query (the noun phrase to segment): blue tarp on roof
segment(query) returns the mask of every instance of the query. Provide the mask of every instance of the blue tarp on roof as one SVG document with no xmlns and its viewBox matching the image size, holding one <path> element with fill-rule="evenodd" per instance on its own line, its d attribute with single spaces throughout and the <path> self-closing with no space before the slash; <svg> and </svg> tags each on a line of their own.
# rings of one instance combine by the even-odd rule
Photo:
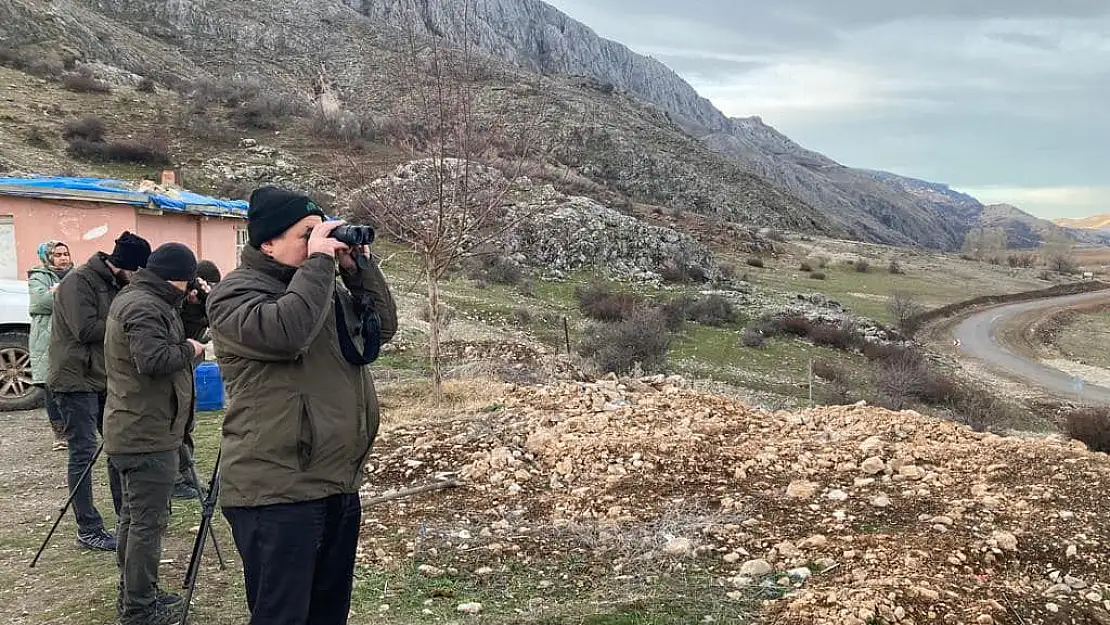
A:
<svg viewBox="0 0 1110 625">
<path fill-rule="evenodd" d="M 47 177 L 13 178 L 0 177 L 0 195 L 12 195 L 50 199 L 65 199 L 100 202 L 121 203 L 142 207 L 194 214 L 246 218 L 248 203 L 241 200 L 225 200 L 199 194 L 174 187 L 163 187 L 147 183 L 143 185 L 110 179 L 70 177 Z"/>
</svg>

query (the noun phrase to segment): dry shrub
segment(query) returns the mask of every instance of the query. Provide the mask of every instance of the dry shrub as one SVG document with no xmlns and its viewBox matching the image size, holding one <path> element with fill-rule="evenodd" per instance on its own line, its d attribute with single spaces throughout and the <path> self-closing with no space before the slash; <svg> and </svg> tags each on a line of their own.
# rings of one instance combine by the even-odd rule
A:
<svg viewBox="0 0 1110 625">
<path fill-rule="evenodd" d="M 381 123 L 372 117 L 364 116 L 348 111 L 341 111 L 337 114 L 327 114 L 319 107 L 315 107 L 311 125 L 311 131 L 314 136 L 321 139 L 345 143 L 354 142 L 360 140 L 376 140 L 382 136 Z"/>
<path fill-rule="evenodd" d="M 800 265 L 800 271 L 809 273 L 813 271 L 813 265 L 808 261 L 803 261 Z"/>
<path fill-rule="evenodd" d="M 66 73 L 62 79 L 62 84 L 65 89 L 77 93 L 102 93 L 107 94 L 112 92 L 111 88 L 107 83 L 81 73 Z"/>
<path fill-rule="evenodd" d="M 662 314 L 657 310 L 641 306 L 634 309 L 627 319 L 614 323 L 595 324 L 587 329 L 586 336 L 579 348 L 580 353 L 591 360 L 604 371 L 620 374 L 627 374 L 638 368 L 646 373 L 659 371 L 665 363 L 670 340 Z"/>
<path fill-rule="evenodd" d="M 63 138 L 68 141 L 74 139 L 82 139 L 92 142 L 103 142 L 106 127 L 103 121 L 98 117 L 88 116 L 66 123 L 63 130 Z"/>
<path fill-rule="evenodd" d="M 895 410 L 905 409 L 915 402 L 951 411 L 955 419 L 979 431 L 1021 422 L 1020 409 L 1003 398 L 996 396 L 990 389 L 962 381 L 943 371 L 935 368 L 919 349 L 892 345 L 876 346 L 865 348 L 865 353 L 872 361 L 872 377 L 882 405 Z"/>
<path fill-rule="evenodd" d="M 673 332 L 677 332 L 681 330 L 688 318 L 689 311 L 695 300 L 692 296 L 684 294 L 675 298 L 667 300 L 657 307 L 663 318 L 668 331 Z"/>
<path fill-rule="evenodd" d="M 844 383 L 849 381 L 850 377 L 847 371 L 843 368 L 831 362 L 823 360 L 817 360 L 813 362 L 813 373 L 818 377 L 829 382 L 835 382 Z"/>
<path fill-rule="evenodd" d="M 290 117 L 297 117 L 305 115 L 305 107 L 303 102 L 289 94 L 269 92 L 262 92 L 244 102 L 235 108 L 231 116 L 232 121 L 242 126 L 266 130 L 273 130 L 280 129 Z"/>
<path fill-rule="evenodd" d="M 887 309 L 894 319 L 900 332 L 907 338 L 912 338 L 920 329 L 923 323 L 921 315 L 925 312 L 925 307 L 911 294 L 907 292 L 895 292 L 888 301 Z"/>
<path fill-rule="evenodd" d="M 1069 436 L 1086 444 L 1091 451 L 1110 453 L 1110 407 L 1093 407 L 1073 410 L 1065 416 L 1065 429 Z"/>
<path fill-rule="evenodd" d="M 809 274 L 812 279 L 821 280 L 825 280 L 827 275 L 823 272 L 813 272 Z"/>
<path fill-rule="evenodd" d="M 763 347 L 766 341 L 765 335 L 758 329 L 749 327 L 744 330 L 740 338 L 740 344 L 745 347 L 750 348 L 759 348 Z"/>
<path fill-rule="evenodd" d="M 1058 273 L 1067 274 L 1073 274 L 1078 271 L 1079 265 L 1075 258 L 1066 253 L 1052 253 L 1047 260 L 1047 265 L 1050 270 Z"/>
<path fill-rule="evenodd" d="M 1029 253 L 1022 253 L 1018 254 L 1011 254 L 1007 256 L 1007 264 L 1012 268 L 1031 268 L 1035 266 L 1036 262 L 1036 255 Z"/>
<path fill-rule="evenodd" d="M 863 348 L 863 354 L 869 361 L 874 362 L 902 356 L 906 352 L 913 351 L 913 349 L 893 344 L 866 343 Z"/>
<path fill-rule="evenodd" d="M 888 357 L 873 362 L 872 371 L 873 382 L 883 405 L 893 410 L 902 410 L 920 396 L 927 373 L 926 361 L 917 353 L 911 350 L 902 350 L 893 353 Z"/>
<path fill-rule="evenodd" d="M 507 258 L 499 256 L 484 256 L 469 258 L 466 267 L 468 278 L 475 281 L 481 281 L 489 284 L 510 285 L 518 285 L 524 280 L 524 273 L 521 267 L 515 262 Z"/>
<path fill-rule="evenodd" d="M 144 93 L 156 93 L 156 84 L 154 80 L 148 77 L 145 77 L 141 79 L 136 88 L 137 91 Z"/>
<path fill-rule="evenodd" d="M 165 166 L 172 163 L 167 146 L 161 141 L 154 139 L 148 139 L 143 141 L 96 142 L 74 137 L 69 143 L 67 151 L 72 157 L 95 161 L 129 163 L 148 166 Z"/>
<path fill-rule="evenodd" d="M 709 279 L 706 270 L 702 267 L 681 256 L 673 256 L 664 260 L 659 268 L 659 274 L 665 282 L 674 284 L 703 283 Z"/>
<path fill-rule="evenodd" d="M 855 261 L 854 266 L 856 271 L 860 273 L 865 273 L 869 272 L 870 268 L 870 262 L 862 258 Z"/>
<path fill-rule="evenodd" d="M 746 260 L 746 265 L 757 268 L 764 268 L 765 264 L 763 259 L 758 257 L 751 257 Z"/>
<path fill-rule="evenodd" d="M 50 133 L 45 128 L 38 126 L 33 126 L 27 133 L 24 139 L 27 144 L 33 147 L 47 149 L 51 147 Z"/>
<path fill-rule="evenodd" d="M 776 324 L 780 333 L 783 334 L 801 337 L 809 337 L 814 328 L 814 324 L 804 317 L 798 316 L 791 316 L 778 319 Z"/>
<path fill-rule="evenodd" d="M 738 316 L 737 312 L 731 301 L 721 295 L 714 294 L 697 298 L 688 306 L 686 318 L 691 321 L 708 325 L 720 327 L 733 323 L 737 320 Z"/>
<path fill-rule="evenodd" d="M 607 283 L 597 281 L 585 286 L 576 287 L 575 294 L 580 310 L 587 318 L 604 322 L 618 322 L 629 318 L 636 309 L 646 305 L 646 299 L 636 294 L 616 291 Z"/>
<path fill-rule="evenodd" d="M 900 263 L 897 259 L 892 259 L 889 264 L 888 269 L 889 273 L 895 275 L 905 273 Z"/>
<path fill-rule="evenodd" d="M 534 319 L 533 312 L 526 308 L 516 308 L 513 312 L 513 321 L 516 326 L 526 326 L 531 324 Z"/>
<path fill-rule="evenodd" d="M 829 347 L 845 351 L 852 350 L 860 346 L 862 341 L 858 335 L 853 324 L 846 322 L 836 324 L 829 324 L 825 323 L 813 325 L 807 337 L 816 345 Z"/>
</svg>

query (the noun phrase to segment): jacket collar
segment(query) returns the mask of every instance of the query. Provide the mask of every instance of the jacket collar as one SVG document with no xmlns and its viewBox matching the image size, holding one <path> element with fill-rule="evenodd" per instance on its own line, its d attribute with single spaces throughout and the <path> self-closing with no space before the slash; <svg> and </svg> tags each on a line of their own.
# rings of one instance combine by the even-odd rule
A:
<svg viewBox="0 0 1110 625">
<path fill-rule="evenodd" d="M 177 288 L 169 282 L 159 277 L 147 269 L 141 267 L 135 274 L 130 287 L 148 292 L 162 299 L 175 308 L 181 305 L 185 297 L 185 292 Z"/>
<path fill-rule="evenodd" d="M 297 268 L 278 262 L 258 249 L 249 245 L 242 248 L 241 259 L 243 266 L 274 278 L 285 284 L 289 283 L 297 272 Z"/>
<path fill-rule="evenodd" d="M 108 253 L 98 252 L 90 258 L 86 264 L 89 270 L 100 278 L 107 284 L 117 289 L 121 288 L 120 283 L 107 264 Z"/>
<path fill-rule="evenodd" d="M 72 267 L 65 269 L 60 269 L 45 265 L 38 265 L 28 270 L 28 277 L 37 274 L 47 275 L 51 277 L 56 281 L 59 281 L 65 277 L 72 269 Z"/>
</svg>

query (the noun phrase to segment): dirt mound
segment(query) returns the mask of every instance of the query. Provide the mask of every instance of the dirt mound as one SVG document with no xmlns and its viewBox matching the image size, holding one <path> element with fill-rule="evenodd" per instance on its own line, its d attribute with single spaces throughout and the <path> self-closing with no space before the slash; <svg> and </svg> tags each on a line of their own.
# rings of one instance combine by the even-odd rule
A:
<svg viewBox="0 0 1110 625">
<path fill-rule="evenodd" d="M 763 606 L 781 623 L 1110 623 L 1110 522 L 1106 518 L 1105 490 L 1110 481 L 1109 458 L 1063 440 L 1003 438 L 912 412 L 892 412 L 867 406 L 831 407 L 791 413 L 761 413 L 724 397 L 699 394 L 675 378 L 652 378 L 516 388 L 478 415 L 449 422 L 410 425 L 383 434 L 371 467 L 374 490 L 418 483 L 442 471 L 458 472 L 464 486 L 434 498 L 378 510 L 369 524 L 386 531 L 407 520 L 421 518 L 421 532 L 448 525 L 460 553 L 481 550 L 528 562 L 585 545 L 618 576 L 639 562 L 664 560 L 711 573 L 722 601 L 748 596 L 771 600 Z M 363 562 L 388 563 L 391 543 L 368 528 Z"/>
</svg>

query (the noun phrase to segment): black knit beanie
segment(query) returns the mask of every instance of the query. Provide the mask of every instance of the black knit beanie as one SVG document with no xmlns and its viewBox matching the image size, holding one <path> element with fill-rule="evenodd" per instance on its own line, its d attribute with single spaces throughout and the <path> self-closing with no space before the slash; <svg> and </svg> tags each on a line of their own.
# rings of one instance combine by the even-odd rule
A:
<svg viewBox="0 0 1110 625">
<path fill-rule="evenodd" d="M 197 276 L 197 261 L 193 252 L 182 243 L 170 242 L 160 246 L 152 252 L 145 268 L 163 280 L 189 282 Z"/>
<path fill-rule="evenodd" d="M 148 259 L 151 253 L 151 245 L 144 239 L 125 230 L 115 241 L 115 246 L 113 252 L 108 258 L 109 262 L 117 268 L 123 270 L 135 271 L 146 265 Z"/>
<path fill-rule="evenodd" d="M 266 186 L 255 190 L 250 197 L 247 219 L 248 241 L 253 248 L 260 248 L 262 244 L 279 236 L 300 220 L 310 215 L 316 215 L 326 219 L 325 212 L 310 200 L 307 196 L 276 187 Z"/>
<path fill-rule="evenodd" d="M 221 280 L 221 274 L 219 269 L 215 263 L 209 260 L 199 260 L 197 266 L 196 275 L 209 284 L 213 285 L 217 283 Z"/>
</svg>

